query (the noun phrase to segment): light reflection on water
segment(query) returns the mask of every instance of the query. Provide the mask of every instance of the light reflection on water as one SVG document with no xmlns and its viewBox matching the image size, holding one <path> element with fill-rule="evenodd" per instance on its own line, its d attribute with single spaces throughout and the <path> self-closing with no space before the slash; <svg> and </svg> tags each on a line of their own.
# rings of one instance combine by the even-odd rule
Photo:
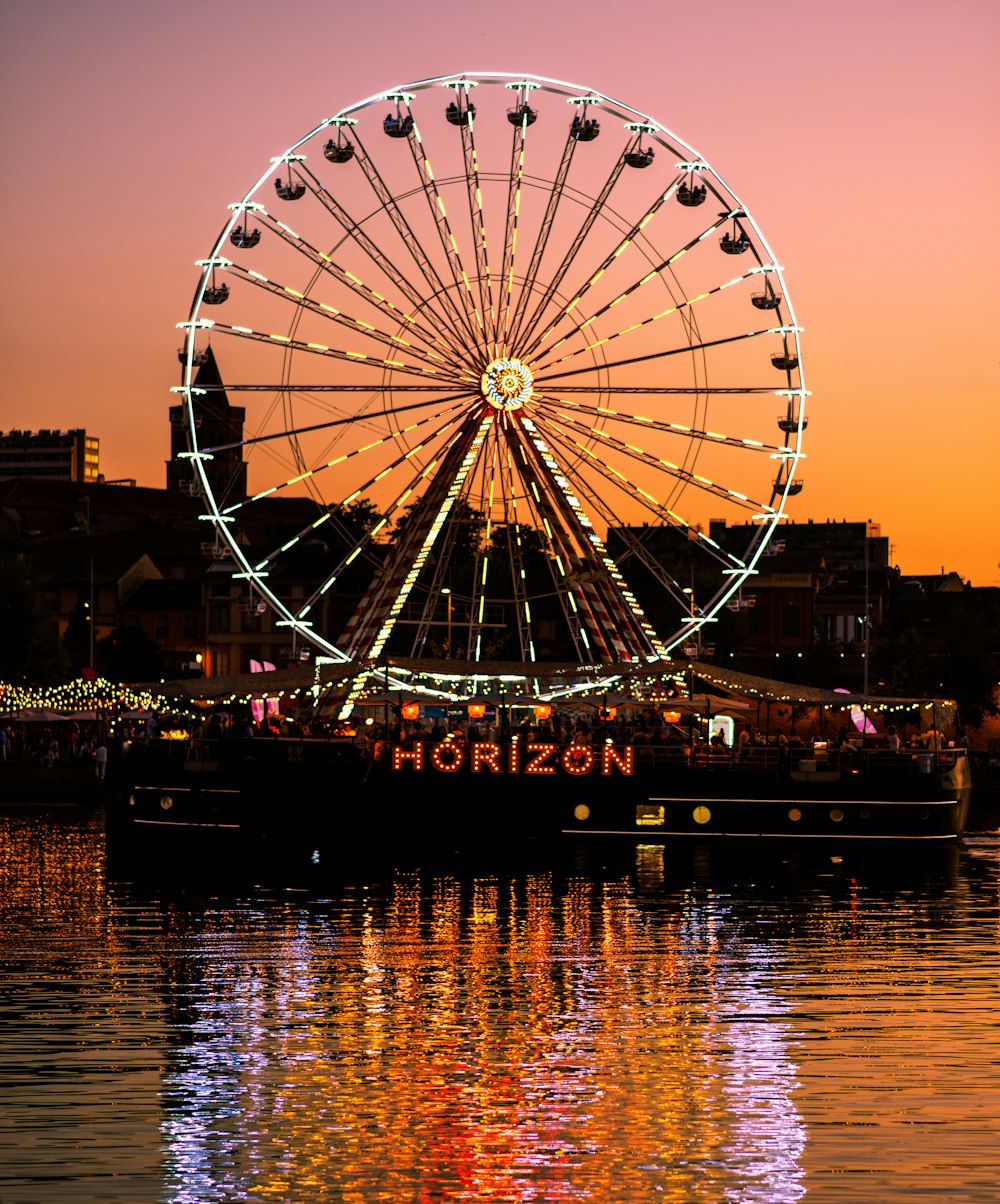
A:
<svg viewBox="0 0 1000 1204">
<path fill-rule="evenodd" d="M 171 891 L 108 882 L 100 822 L 36 814 L 0 814 L 0 1196 L 4 1204 L 58 1201 L 385 1201 L 480 1200 L 740 1202 L 908 1200 L 927 1193 L 955 1202 L 995 1200 L 998 1093 L 998 838 L 984 837 L 919 858 L 804 856 L 645 847 L 611 864 L 585 857 L 553 867 L 430 867 L 327 880 L 300 894 L 275 889 L 211 895 L 203 886 Z"/>
</svg>

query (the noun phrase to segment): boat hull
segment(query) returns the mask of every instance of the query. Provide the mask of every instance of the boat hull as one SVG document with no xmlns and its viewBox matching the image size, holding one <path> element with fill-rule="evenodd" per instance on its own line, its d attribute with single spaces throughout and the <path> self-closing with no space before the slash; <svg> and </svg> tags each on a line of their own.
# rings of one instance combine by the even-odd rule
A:
<svg viewBox="0 0 1000 1204">
<path fill-rule="evenodd" d="M 956 838 L 964 832 L 971 794 L 971 778 L 966 756 L 952 753 L 936 756 L 872 756 L 836 769 L 789 767 L 782 758 L 758 767 L 732 762 L 719 766 L 639 766 L 633 792 L 597 799 L 572 817 L 561 830 L 579 835 L 624 836 L 650 841 L 679 837 L 713 838 L 736 837 L 939 840 Z"/>
<path fill-rule="evenodd" d="M 609 838 L 647 843 L 679 838 L 896 839 L 932 841 L 954 839 L 964 831 L 972 789 L 967 758 L 957 753 L 867 760 L 828 770 L 778 757 L 756 763 L 693 764 L 675 750 L 658 754 L 647 749 L 594 764 L 592 773 L 564 773 L 558 754 L 540 772 L 513 772 L 507 754 L 438 771 L 430 764 L 389 757 L 370 762 L 350 741 L 229 741 L 205 754 L 154 745 L 133 749 L 122 761 L 108 821 L 118 835 L 157 841 L 180 835 L 190 845 L 226 839 L 354 850 L 425 844 L 480 845 L 566 837 Z"/>
</svg>

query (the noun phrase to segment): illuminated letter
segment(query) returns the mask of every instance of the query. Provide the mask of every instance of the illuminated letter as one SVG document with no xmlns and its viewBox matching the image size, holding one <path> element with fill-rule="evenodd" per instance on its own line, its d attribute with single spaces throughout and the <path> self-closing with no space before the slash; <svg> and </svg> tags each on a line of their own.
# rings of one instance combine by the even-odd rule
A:
<svg viewBox="0 0 1000 1204">
<path fill-rule="evenodd" d="M 620 754 L 611 744 L 604 744 L 601 751 L 601 774 L 607 776 L 611 774 L 613 765 L 617 767 L 623 775 L 630 776 L 634 775 L 634 746 L 625 746 Z"/>
<path fill-rule="evenodd" d="M 509 748 L 509 754 L 508 771 L 513 774 L 520 773 L 520 754 L 521 750 L 519 738 L 516 735 L 512 737 Z"/>
<path fill-rule="evenodd" d="M 563 768 L 567 773 L 578 776 L 589 773 L 594 767 L 596 759 L 593 749 L 589 745 L 580 744 L 578 745 L 571 745 L 564 749 L 561 756 L 561 763 Z"/>
<path fill-rule="evenodd" d="M 473 773 L 481 771 L 484 766 L 494 773 L 502 773 L 500 761 L 501 749 L 499 744 L 492 742 L 480 742 L 471 744 L 471 758 L 470 769 Z"/>
<path fill-rule="evenodd" d="M 529 758 L 525 768 L 525 772 L 532 775 L 545 774 L 555 774 L 556 770 L 554 765 L 543 765 L 544 761 L 550 756 L 558 751 L 558 745 L 549 743 L 533 744 L 529 743 L 528 748 Z"/>
<path fill-rule="evenodd" d="M 464 746 L 451 741 L 443 741 L 433 745 L 430 757 L 432 765 L 437 769 L 443 772 L 457 772 L 464 762 Z"/>
<path fill-rule="evenodd" d="M 397 770 L 401 769 L 405 761 L 409 761 L 414 771 L 418 772 L 424 770 L 424 747 L 422 743 L 415 743 L 411 749 L 397 744 L 392 749 L 392 769 Z"/>
</svg>

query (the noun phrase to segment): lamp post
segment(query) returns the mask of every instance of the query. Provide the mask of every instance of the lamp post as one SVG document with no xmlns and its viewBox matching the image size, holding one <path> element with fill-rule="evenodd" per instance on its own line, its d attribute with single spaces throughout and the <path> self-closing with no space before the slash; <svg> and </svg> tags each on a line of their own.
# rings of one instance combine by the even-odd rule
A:
<svg viewBox="0 0 1000 1204">
<path fill-rule="evenodd" d="M 446 587 L 441 589 L 440 593 L 446 596 L 447 604 L 447 644 L 446 659 L 451 659 L 452 647 L 452 593 L 450 589 Z"/>
<path fill-rule="evenodd" d="M 87 604 L 89 633 L 89 658 L 88 667 L 92 670 L 94 666 L 94 628 L 95 624 L 94 603 L 94 565 L 93 546 L 91 528 L 91 499 L 89 495 L 79 500 L 84 504 L 86 511 L 83 530 L 87 537 L 89 549 L 89 600 Z M 73 529 L 78 531 L 79 527 Z"/>
<path fill-rule="evenodd" d="M 89 613 L 89 668 L 94 669 L 94 627 L 95 623 L 94 606 L 94 569 L 93 552 L 91 548 L 90 563 L 90 590 Z"/>
<path fill-rule="evenodd" d="M 689 597 L 691 623 L 696 645 L 697 653 L 700 659 L 701 649 L 701 631 L 700 627 L 695 630 L 694 627 L 696 612 L 696 608 L 693 587 L 683 587 L 682 592 Z"/>
<path fill-rule="evenodd" d="M 864 613 L 863 695 L 867 698 L 869 690 L 870 621 L 869 574 L 869 529 L 866 521 L 866 527 L 864 545 L 864 590 L 865 594 Z"/>
</svg>

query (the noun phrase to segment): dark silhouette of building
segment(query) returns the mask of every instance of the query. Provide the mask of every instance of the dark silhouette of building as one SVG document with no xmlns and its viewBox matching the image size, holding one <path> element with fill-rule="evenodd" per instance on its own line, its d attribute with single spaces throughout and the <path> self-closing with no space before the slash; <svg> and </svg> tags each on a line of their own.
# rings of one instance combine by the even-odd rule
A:
<svg viewBox="0 0 1000 1204">
<path fill-rule="evenodd" d="M 825 566 L 832 570 L 840 569 L 885 568 L 889 563 L 889 540 L 880 534 L 880 525 L 871 521 L 830 521 L 820 522 L 810 519 L 803 522 L 785 522 L 775 531 L 769 546 L 771 554 L 789 553 L 822 556 Z M 729 527 L 724 520 L 711 520 L 709 535 L 727 550 L 738 553 L 747 546 L 753 531 L 752 523 Z"/>
<path fill-rule="evenodd" d="M 209 345 L 199 356 L 200 361 L 192 386 L 192 405 L 199 449 L 211 449 L 212 459 L 202 462 L 214 496 L 218 501 L 244 499 L 247 493 L 247 468 L 243 459 L 242 446 L 245 408 L 230 405 L 212 349 Z M 171 437 L 171 458 L 167 463 L 167 489 L 193 495 L 199 493 L 199 482 L 193 462 L 182 455 L 191 450 L 185 419 L 185 403 L 170 407 Z"/>
<path fill-rule="evenodd" d="M 81 428 L 64 432 L 57 430 L 41 430 L 37 432 L 14 430 L 0 434 L 0 479 L 23 477 L 36 477 L 85 483 L 99 481 L 99 440 Z"/>
</svg>

